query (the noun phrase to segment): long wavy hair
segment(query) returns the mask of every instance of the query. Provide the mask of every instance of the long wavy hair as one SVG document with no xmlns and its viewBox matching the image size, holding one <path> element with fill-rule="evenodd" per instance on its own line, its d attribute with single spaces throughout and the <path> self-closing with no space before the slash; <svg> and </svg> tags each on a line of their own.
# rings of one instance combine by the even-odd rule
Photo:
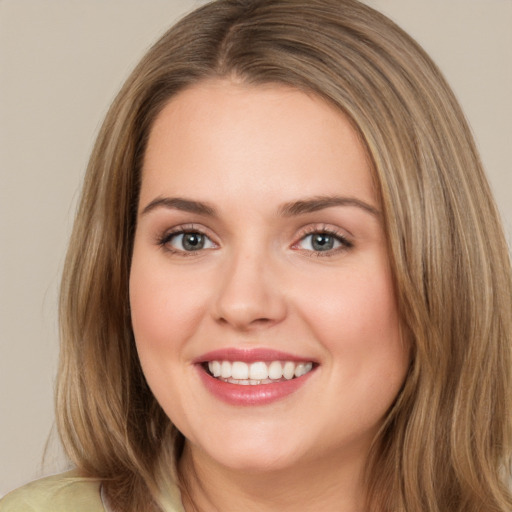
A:
<svg viewBox="0 0 512 512">
<path fill-rule="evenodd" d="M 139 364 L 130 321 L 128 285 L 142 161 L 152 123 L 165 104 L 178 92 L 205 79 L 234 77 L 249 84 L 283 83 L 326 99 L 350 119 L 366 147 L 380 195 L 401 320 L 412 344 L 411 366 L 402 390 L 384 420 L 367 465 L 368 512 L 510 512 L 512 499 L 508 486 L 512 447 L 512 275 L 509 254 L 496 209 L 468 125 L 455 98 L 437 67 L 413 40 L 385 16 L 355 0 L 217 0 L 198 9 L 176 24 L 153 46 L 127 80 L 106 117 L 90 159 L 65 266 L 60 301 L 61 351 L 56 403 L 59 432 L 68 455 L 83 474 L 101 479 L 114 510 L 157 512 L 161 464 L 175 465 L 184 441 L 149 391 Z"/>
</svg>

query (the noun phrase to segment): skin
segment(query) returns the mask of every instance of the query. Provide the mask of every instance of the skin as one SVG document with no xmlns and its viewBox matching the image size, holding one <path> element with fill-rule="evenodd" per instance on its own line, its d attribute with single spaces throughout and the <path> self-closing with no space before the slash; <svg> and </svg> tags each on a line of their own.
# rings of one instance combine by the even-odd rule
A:
<svg viewBox="0 0 512 512">
<path fill-rule="evenodd" d="M 179 465 L 196 504 L 206 510 L 239 511 L 337 510 L 351 512 L 363 509 L 362 474 L 370 445 L 404 381 L 409 361 L 408 348 L 402 339 L 378 198 L 373 186 L 370 164 L 358 136 L 343 114 L 319 98 L 281 85 L 251 86 L 228 80 L 213 80 L 197 84 L 171 99 L 154 123 L 145 156 L 130 281 L 132 320 L 140 361 L 149 385 L 167 415 L 188 440 Z M 318 363 L 306 383 L 291 395 L 267 405 L 237 406 L 220 401 L 205 388 L 194 360 L 209 351 L 231 347 L 277 349 Z M 298 214 L 283 213 L 283 204 L 335 195 L 353 201 Z M 206 203 L 216 212 L 190 212 L 154 201 L 177 197 Z M 205 234 L 203 250 L 185 251 L 178 233 L 184 229 Z M 311 232 L 332 231 L 336 243 L 331 251 L 313 250 Z"/>
</svg>

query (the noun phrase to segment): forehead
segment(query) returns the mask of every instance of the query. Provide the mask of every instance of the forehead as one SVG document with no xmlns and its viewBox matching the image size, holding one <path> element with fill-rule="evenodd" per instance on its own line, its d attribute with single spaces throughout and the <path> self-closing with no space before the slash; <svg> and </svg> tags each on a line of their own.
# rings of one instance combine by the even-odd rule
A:
<svg viewBox="0 0 512 512">
<path fill-rule="evenodd" d="M 170 100 L 157 117 L 151 131 L 144 160 L 141 196 L 167 193 L 182 194 L 211 195 L 212 189 L 233 196 L 246 189 L 272 196 L 279 190 L 294 195 L 307 193 L 311 195 L 328 193 L 331 187 L 337 188 L 336 192 L 359 196 L 367 200 L 375 200 L 369 161 L 356 131 L 343 113 L 319 97 L 284 85 L 272 84 L 255 86 L 220 79 L 202 82 L 181 92 Z"/>
</svg>

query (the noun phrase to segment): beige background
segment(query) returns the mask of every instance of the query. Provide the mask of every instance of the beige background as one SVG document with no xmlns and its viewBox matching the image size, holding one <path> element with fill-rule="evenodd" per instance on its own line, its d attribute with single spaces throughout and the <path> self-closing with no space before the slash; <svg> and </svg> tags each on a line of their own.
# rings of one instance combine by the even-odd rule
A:
<svg viewBox="0 0 512 512">
<path fill-rule="evenodd" d="M 81 179 L 96 131 L 109 103 L 129 71 L 152 42 L 180 15 L 202 2 L 187 0 L 0 0 L 0 496 L 12 488 L 38 476 L 63 469 L 65 465 L 55 439 L 50 443 L 46 466 L 41 465 L 44 445 L 53 424 L 52 393 L 57 356 L 56 302 L 58 281 Z M 508 236 L 512 240 L 512 0 L 366 0 L 395 20 L 419 40 L 442 68 L 464 107 L 473 129 L 505 222 Z"/>
</svg>

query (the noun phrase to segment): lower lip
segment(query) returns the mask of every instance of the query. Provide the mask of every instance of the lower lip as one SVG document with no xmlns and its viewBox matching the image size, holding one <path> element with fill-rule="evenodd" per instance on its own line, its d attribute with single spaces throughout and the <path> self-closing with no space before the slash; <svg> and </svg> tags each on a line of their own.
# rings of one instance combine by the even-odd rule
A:
<svg viewBox="0 0 512 512">
<path fill-rule="evenodd" d="M 282 399 L 292 394 L 298 390 L 308 381 L 310 376 L 314 373 L 315 369 L 300 377 L 289 380 L 272 383 L 256 385 L 240 385 L 229 383 L 213 377 L 204 370 L 201 365 L 198 365 L 198 370 L 201 378 L 205 386 L 209 392 L 222 401 L 231 405 L 242 406 L 250 406 L 267 405 Z"/>
</svg>

